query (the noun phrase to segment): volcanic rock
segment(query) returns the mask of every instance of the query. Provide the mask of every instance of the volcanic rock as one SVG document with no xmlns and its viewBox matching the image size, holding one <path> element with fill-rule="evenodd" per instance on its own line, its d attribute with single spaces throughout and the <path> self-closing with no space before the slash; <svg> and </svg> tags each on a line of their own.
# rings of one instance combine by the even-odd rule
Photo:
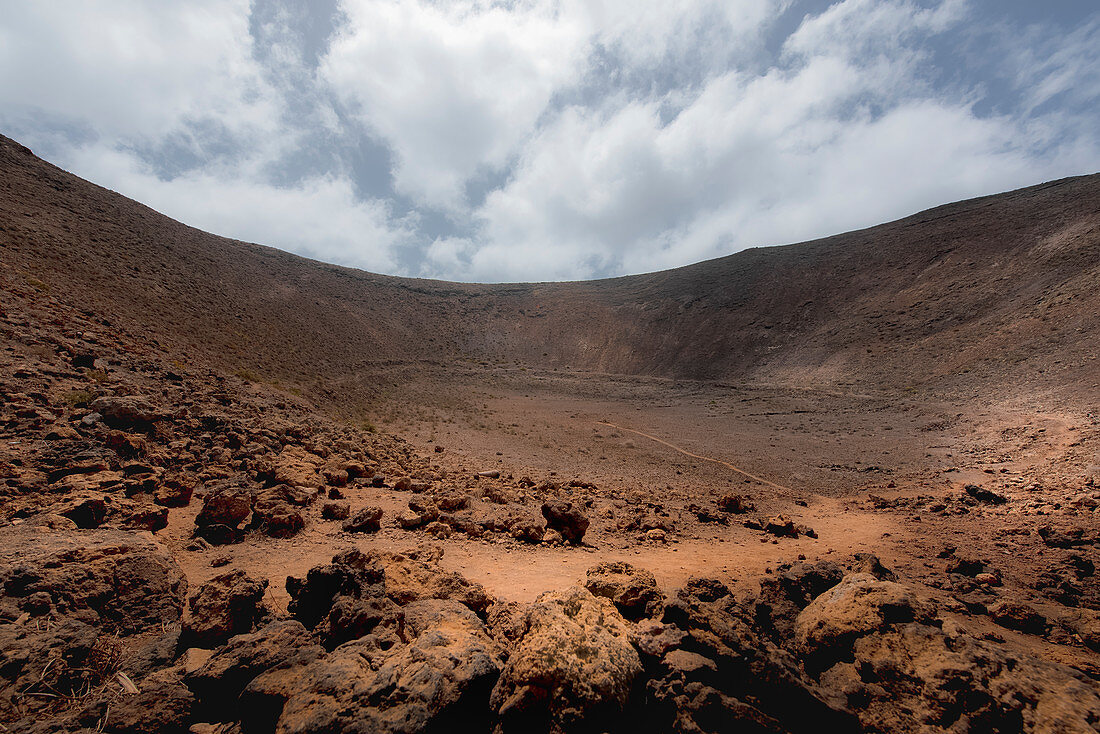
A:
<svg viewBox="0 0 1100 734">
<path fill-rule="evenodd" d="M 325 502 L 322 507 L 322 518 L 332 520 L 346 520 L 350 515 L 350 507 L 349 503 L 340 501 L 335 501 L 331 502 Z"/>
<path fill-rule="evenodd" d="M 383 509 L 373 506 L 368 506 L 357 511 L 349 519 L 344 522 L 342 527 L 345 532 L 375 532 L 379 530 L 381 526 L 381 519 L 383 515 Z"/>
<path fill-rule="evenodd" d="M 500 652 L 475 614 L 455 601 L 432 599 L 409 603 L 404 610 L 406 643 L 395 643 L 367 634 L 308 664 L 279 666 L 257 676 L 245 689 L 241 705 L 247 730 L 275 727 L 277 731 L 347 732 L 358 731 L 413 732 L 459 730 L 489 730 L 485 700 L 501 668 Z"/>
<path fill-rule="evenodd" d="M 543 503 L 541 510 L 543 515 L 546 519 L 548 526 L 558 531 L 566 541 L 572 544 L 580 544 L 589 526 L 589 520 L 578 506 L 571 502 L 558 499 L 554 499 Z"/>
<path fill-rule="evenodd" d="M 513 649 L 490 699 L 490 706 L 498 717 L 501 731 L 596 731 L 613 726 L 624 710 L 635 680 L 642 670 L 641 661 L 631 643 L 629 625 L 609 601 L 577 586 L 566 590 L 541 594 L 524 612 L 526 632 Z"/>
<path fill-rule="evenodd" d="M 262 601 L 268 584 L 267 580 L 258 580 L 238 569 L 217 576 L 202 585 L 189 599 L 190 615 L 184 622 L 183 632 L 184 644 L 191 646 L 214 647 L 223 644 L 232 636 L 249 632 L 266 612 Z"/>
<path fill-rule="evenodd" d="M 644 617 L 653 617 L 660 613 L 664 600 L 664 595 L 657 586 L 653 573 L 621 561 L 602 562 L 586 572 L 585 588 L 594 595 L 610 599 L 622 615 L 627 619 L 635 620 Z"/>
</svg>

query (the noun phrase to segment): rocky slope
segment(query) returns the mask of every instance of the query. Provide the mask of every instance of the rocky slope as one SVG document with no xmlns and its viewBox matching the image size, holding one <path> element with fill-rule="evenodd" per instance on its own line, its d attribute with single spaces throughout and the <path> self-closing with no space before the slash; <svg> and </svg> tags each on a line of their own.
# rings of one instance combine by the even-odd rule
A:
<svg viewBox="0 0 1100 734">
<path fill-rule="evenodd" d="M 47 164 L 10 139 L 0 138 L 0 234 L 4 263 L 76 307 L 91 310 L 136 332 L 149 332 L 183 361 L 196 360 L 267 379 L 295 382 L 318 398 L 372 394 L 395 363 L 450 363 L 457 358 L 512 361 L 608 372 L 716 379 L 751 378 L 800 384 L 949 389 L 961 386 L 969 396 L 1026 379 L 1039 389 L 1066 391 L 1079 404 L 1097 397 L 1100 295 L 1100 175 L 1075 178 L 933 209 L 893 223 L 800 245 L 756 249 L 667 272 L 582 283 L 495 285 L 455 284 L 380 276 L 310 261 L 278 251 L 202 233 Z"/>
<path fill-rule="evenodd" d="M 976 484 L 943 495 L 918 490 L 853 500 L 908 531 L 913 548 L 906 575 L 872 555 L 822 550 L 809 560 L 788 548 L 818 533 L 782 514 L 762 513 L 739 491 L 681 499 L 670 488 L 601 486 L 563 476 L 517 476 L 507 467 L 486 471 L 444 450 L 422 453 L 400 438 L 334 416 L 335 389 L 349 370 L 385 370 L 410 361 L 480 357 L 561 360 L 583 367 L 693 374 L 692 360 L 709 360 L 716 373 L 789 379 L 830 369 L 875 387 L 912 375 L 970 390 L 1036 367 L 1069 399 L 1087 394 L 1094 299 L 1095 179 L 1081 179 L 946 209 L 909 241 L 905 222 L 877 229 L 880 239 L 856 251 L 890 288 L 860 295 L 870 275 L 840 250 L 866 233 L 767 254 L 760 251 L 667 273 L 594 284 L 479 286 L 419 283 L 357 273 L 196 232 L 48 166 L 4 139 L 0 294 L 0 727 L 13 732 L 258 732 L 469 731 L 821 732 L 1100 732 L 1100 539 L 1096 480 L 1067 476 L 1067 486 Z M 519 549 L 586 557 L 611 538 L 677 555 L 675 541 L 703 527 L 731 529 L 787 558 L 764 573 L 706 574 L 670 590 L 638 563 L 593 560 L 584 577 L 526 603 L 513 602 L 446 567 L 444 555 L 476 544 L 500 555 Z M 962 309 L 957 340 L 979 336 L 1010 365 L 994 368 L 957 342 L 959 353 L 918 365 L 935 345 L 908 332 L 915 320 L 858 311 L 916 296 L 923 278 L 915 243 L 942 239 L 989 208 L 1004 225 L 997 238 L 945 253 L 941 309 Z M 810 287 L 777 265 L 804 260 L 828 283 L 861 284 L 814 296 L 813 318 L 780 317 Z M 766 304 L 780 342 L 723 332 Z M 579 348 L 579 314 L 587 309 L 597 324 L 625 324 L 596 349 Z M 1066 430 L 1083 462 L 1096 445 L 1096 420 Z M 1041 293 L 1058 293 L 1031 323 L 1022 315 Z M 963 283 L 962 256 L 985 275 Z M 873 332 L 898 355 L 878 360 Z M 719 301 L 678 301 L 685 294 L 710 294 Z M 988 280 L 992 261 L 1013 276 Z M 719 322 L 695 316 L 700 311 L 729 313 Z M 288 567 L 299 556 L 314 559 L 299 572 Z M 755 294 L 734 308 L 735 291 Z"/>
</svg>

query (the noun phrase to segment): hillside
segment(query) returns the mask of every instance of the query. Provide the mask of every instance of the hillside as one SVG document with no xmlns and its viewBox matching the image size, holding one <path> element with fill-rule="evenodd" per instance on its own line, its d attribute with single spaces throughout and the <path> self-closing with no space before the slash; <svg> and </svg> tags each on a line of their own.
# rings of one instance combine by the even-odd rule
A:
<svg viewBox="0 0 1100 734">
<path fill-rule="evenodd" d="M 15 732 L 654 732 L 828 732 L 1095 731 L 1100 721 L 1100 414 L 1100 269 L 1100 176 L 1076 178 L 935 209 L 897 222 L 800 245 L 757 249 L 667 272 L 581 283 L 490 285 L 444 283 L 373 275 L 203 233 L 51 166 L 10 140 L 0 139 L 0 689 L 0 730 Z"/>
<path fill-rule="evenodd" d="M 963 388 L 974 395 L 993 385 L 1029 384 L 1063 391 L 1098 390 L 1100 340 L 1100 173 L 936 208 L 892 223 L 802 244 L 755 249 L 665 272 L 588 282 L 502 285 L 460 284 L 382 276 L 312 261 L 273 249 L 206 234 L 50 165 L 10 139 L 0 137 L 0 234 L 4 265 L 44 285 L 54 296 L 138 334 L 151 335 L 182 358 L 298 384 L 319 397 L 352 383 L 369 395 L 371 382 L 353 379 L 403 362 L 447 364 L 458 357 L 637 375 L 841 386 Z"/>
</svg>

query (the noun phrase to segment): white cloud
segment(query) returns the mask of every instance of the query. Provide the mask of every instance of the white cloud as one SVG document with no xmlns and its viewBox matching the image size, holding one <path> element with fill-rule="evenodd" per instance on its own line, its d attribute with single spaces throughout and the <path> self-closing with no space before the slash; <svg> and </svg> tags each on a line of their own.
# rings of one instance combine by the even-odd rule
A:
<svg viewBox="0 0 1100 734">
<path fill-rule="evenodd" d="M 967 0 L 943 0 L 934 7 L 922 7 L 906 0 L 845 0 L 836 3 L 820 14 L 806 17 L 799 27 L 787 40 L 784 45 L 786 52 L 810 56 L 828 54 L 841 54 L 850 58 L 894 51 L 902 47 L 906 40 L 917 35 L 942 32 L 966 17 Z"/>
<path fill-rule="evenodd" d="M 288 6 L 206 0 L 183 4 L 114 0 L 53 0 L 47 3 L 4 3 L 0 19 L 0 125 L 59 164 L 203 229 L 384 272 L 479 280 L 568 279 L 671 267 L 756 245 L 788 242 L 869 225 L 947 201 L 1100 168 L 1100 133 L 1095 124 L 1100 88 L 1100 15 L 1063 34 L 1055 25 L 1014 26 L 981 5 L 963 0 L 845 0 L 799 18 L 800 0 L 508 0 L 345 0 L 343 26 L 323 44 L 331 20 L 315 4 Z M 967 44 L 1001 61 L 975 73 L 966 63 Z M 299 24 L 313 23 L 309 44 Z"/>
<path fill-rule="evenodd" d="M 499 169 L 536 122 L 556 88 L 574 76 L 583 58 L 584 31 L 546 5 L 521 2 L 509 7 L 487 2 L 420 3 L 412 0 L 347 4 L 343 7 L 351 22 L 332 44 L 320 71 L 346 104 L 354 108 L 366 126 L 392 146 L 398 160 L 393 174 L 397 190 L 433 206 L 456 210 L 463 205 L 464 183 L 484 168 Z"/>
<path fill-rule="evenodd" d="M 665 268 L 762 244 L 779 244 L 874 224 L 950 200 L 1021 186 L 1073 168 L 1075 156 L 1100 162 L 1096 146 L 1065 141 L 1054 154 L 1037 155 L 1051 143 L 1048 130 L 1004 116 L 979 118 L 967 101 L 931 97 L 914 76 L 918 52 L 903 40 L 916 29 L 941 30 L 961 13 L 957 3 L 924 10 L 909 3 L 873 3 L 851 0 L 803 23 L 787 45 L 797 51 L 797 63 L 756 76 L 732 71 L 712 79 L 675 119 L 662 123 L 658 100 L 616 99 L 604 109 L 566 108 L 530 140 L 508 184 L 489 195 L 479 213 L 485 245 L 465 258 L 464 278 L 476 279 L 588 277 L 605 272 L 636 272 Z M 854 51 L 873 42 L 890 52 L 870 54 Z"/>
<path fill-rule="evenodd" d="M 289 45 L 275 44 L 268 50 L 269 67 L 262 67 L 253 56 L 248 3 L 80 2 L 10 3 L 0 33 L 0 106 L 17 107 L 33 146 L 37 138 L 47 142 L 62 165 L 196 227 L 343 264 L 390 272 L 398 269 L 397 251 L 413 239 L 412 220 L 392 218 L 387 202 L 361 199 L 346 174 L 311 175 L 288 186 L 273 184 L 267 171 L 280 157 L 296 149 L 304 135 L 317 133 L 286 125 L 287 95 L 295 89 L 278 87 L 301 67 L 301 59 Z M 165 145 L 198 161 L 181 172 L 160 172 L 146 160 Z M 91 133 L 73 142 L 34 125 L 39 110 L 55 119 L 74 122 Z M 310 123 L 333 132 L 336 126 L 329 107 L 313 109 Z"/>
<path fill-rule="evenodd" d="M 190 225 L 215 233 L 231 233 L 248 240 L 331 262 L 359 267 L 377 272 L 394 272 L 397 268 L 397 251 L 413 239 L 412 222 L 393 219 L 386 202 L 358 200 L 351 182 L 345 178 L 321 177 L 305 179 L 293 187 L 279 187 L 233 176 L 229 171 L 188 173 L 168 181 L 156 177 L 126 153 L 86 147 L 75 153 L 74 166 L 99 171 L 99 182 Z"/>
<path fill-rule="evenodd" d="M 421 0 L 385 0 L 378 2 L 345 2 L 343 8 L 351 21 L 330 47 L 320 73 L 368 129 L 389 144 L 396 156 L 395 189 L 427 205 L 458 214 L 465 205 L 465 185 L 477 176 L 505 168 L 545 115 L 555 93 L 584 82 L 596 43 L 610 49 L 630 64 L 651 67 L 671 55 L 678 59 L 707 56 L 708 63 L 750 47 L 748 41 L 782 3 L 771 0 L 746 0 L 742 2 L 641 3 L 622 0 L 580 1 L 531 0 L 506 4 L 484 0 L 438 3 Z"/>
<path fill-rule="evenodd" d="M 244 0 L 234 2 L 148 3 L 138 0 L 102 1 L 55 1 L 44 3 L 5 3 L 2 25 L 6 30 L 0 49 L 0 105 L 40 109 L 86 123 L 101 133 L 150 140 L 170 133 L 186 120 L 215 119 L 241 134 L 268 127 L 275 105 L 251 56 L 248 29 L 249 3 Z"/>
</svg>

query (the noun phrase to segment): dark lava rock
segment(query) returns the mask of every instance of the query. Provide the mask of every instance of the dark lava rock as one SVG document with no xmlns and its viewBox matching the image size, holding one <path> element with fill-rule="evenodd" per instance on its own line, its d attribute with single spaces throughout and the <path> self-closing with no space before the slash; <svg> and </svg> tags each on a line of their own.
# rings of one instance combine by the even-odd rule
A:
<svg viewBox="0 0 1100 734">
<path fill-rule="evenodd" d="M 777 515 L 766 522 L 763 527 L 764 531 L 771 534 L 782 537 L 798 537 L 798 532 L 792 519 L 784 515 Z"/>
<path fill-rule="evenodd" d="M 195 700 L 191 691 L 173 674 L 167 673 L 149 677 L 142 681 L 138 693 L 119 696 L 107 691 L 101 692 L 77 714 L 76 720 L 91 730 L 102 731 L 114 734 L 183 734 L 189 731 L 193 706 Z"/>
<path fill-rule="evenodd" d="M 119 397 L 111 396 L 105 396 L 96 399 L 89 404 L 89 409 L 102 415 L 104 422 L 113 427 L 123 429 L 130 428 L 147 429 L 155 422 L 164 418 L 165 414 L 149 401 L 142 398 L 130 396 Z"/>
<path fill-rule="evenodd" d="M 195 487 L 194 480 L 188 477 L 181 476 L 167 477 L 159 482 L 153 492 L 153 499 L 156 504 L 168 507 L 185 507 L 190 503 Z"/>
<path fill-rule="evenodd" d="M 968 557 L 956 557 L 949 561 L 945 569 L 947 573 L 956 574 L 969 577 L 975 577 L 981 573 L 985 573 L 989 571 L 989 566 L 985 561 Z"/>
<path fill-rule="evenodd" d="M 251 514 L 253 497 L 250 488 L 230 482 L 220 482 L 212 486 L 204 501 L 203 506 L 196 518 L 195 522 L 198 527 L 217 525 L 235 529 Z"/>
<path fill-rule="evenodd" d="M 346 502 L 332 501 L 330 502 L 325 502 L 322 507 L 322 518 L 332 520 L 346 520 L 350 515 L 350 504 Z"/>
<path fill-rule="evenodd" d="M 1039 528 L 1038 533 L 1045 544 L 1052 547 L 1065 548 L 1094 545 L 1100 543 L 1100 529 L 1092 527 L 1079 527 L 1057 528 L 1047 525 Z"/>
<path fill-rule="evenodd" d="M 262 601 L 268 584 L 267 580 L 257 580 L 241 570 L 237 569 L 215 577 L 201 586 L 189 599 L 190 615 L 184 623 L 182 644 L 190 646 L 213 647 L 224 643 L 232 636 L 249 632 L 266 612 Z"/>
<path fill-rule="evenodd" d="M 566 541 L 572 544 L 580 544 L 589 526 L 589 521 L 579 506 L 571 502 L 554 498 L 544 503 L 541 508 L 542 514 L 546 519 L 548 527 L 552 528 L 558 531 Z"/>
<path fill-rule="evenodd" d="M 375 532 L 379 530 L 381 526 L 381 519 L 384 511 L 380 508 L 372 506 L 368 506 L 358 511 L 351 517 L 343 523 L 342 529 L 347 532 Z"/>
<path fill-rule="evenodd" d="M 43 533 L 32 528 L 9 528 L 3 528 L 5 541 L 20 549 L 20 559 L 0 566 L 0 613 L 11 619 L 18 617 L 26 605 L 44 606 L 56 615 L 91 613 L 96 624 L 126 634 L 180 621 L 187 590 L 186 580 L 170 553 L 160 545 L 127 532 L 111 530 L 77 531 Z"/>
<path fill-rule="evenodd" d="M 305 527 L 305 517 L 299 508 L 310 502 L 316 495 L 307 489 L 283 484 L 262 490 L 255 497 L 252 508 L 253 516 L 250 525 L 271 537 L 282 538 L 292 537 Z"/>
<path fill-rule="evenodd" d="M 108 507 L 106 498 L 101 495 L 90 494 L 68 500 L 55 513 L 70 518 L 79 529 L 88 529 L 95 528 L 103 523 L 107 515 Z"/>
<path fill-rule="evenodd" d="M 637 678 L 642 672 L 641 661 L 631 642 L 631 629 L 609 600 L 594 596 L 584 589 L 574 587 L 561 591 L 544 593 L 523 612 L 523 636 L 515 643 L 490 699 L 490 706 L 499 718 L 498 730 L 502 732 L 603 731 L 613 728 L 620 722 Z"/>
<path fill-rule="evenodd" d="M 131 510 L 124 521 L 124 527 L 142 529 L 154 532 L 166 528 L 168 523 L 169 510 L 165 507 L 156 507 L 144 506 Z"/>
<path fill-rule="evenodd" d="M 240 701 L 246 731 L 315 732 L 365 732 L 490 731 L 491 724 L 485 702 L 502 666 L 500 650 L 486 633 L 481 620 L 468 609 L 454 601 L 431 599 L 411 603 L 404 609 L 404 640 L 371 634 L 358 638 L 307 664 L 280 665 L 259 675 L 247 685 Z"/>
<path fill-rule="evenodd" d="M 1050 625 L 1045 617 L 1028 604 L 1003 600 L 998 602 L 989 608 L 989 616 L 998 624 L 1004 627 L 1036 635 L 1044 635 Z"/>
<path fill-rule="evenodd" d="M 749 496 L 733 493 L 728 493 L 719 498 L 718 503 L 718 508 L 724 512 L 736 514 L 742 514 L 753 511 L 756 509 L 754 504 Z"/>
<path fill-rule="evenodd" d="M 331 563 L 311 568 L 304 579 L 287 577 L 286 588 L 292 599 L 287 610 L 307 628 L 316 630 L 329 647 L 370 632 L 389 615 L 394 618 L 394 609 L 385 603 L 385 570 L 377 558 L 357 550 L 350 550 L 336 555 Z"/>
<path fill-rule="evenodd" d="M 982 503 L 999 505 L 1007 503 L 1007 497 L 974 484 L 967 484 L 964 488 L 965 493 L 969 496 Z"/>
<path fill-rule="evenodd" d="M 592 594 L 610 599 L 625 618 L 634 620 L 644 617 L 653 617 L 659 614 L 663 606 L 665 596 L 658 587 L 652 573 L 621 561 L 601 562 L 586 572 L 585 588 Z"/>
<path fill-rule="evenodd" d="M 276 666 L 310 663 L 323 655 L 324 650 L 309 631 L 298 620 L 280 620 L 267 625 L 254 632 L 233 637 L 221 647 L 198 669 L 185 677 L 185 683 L 201 699 L 207 720 L 232 720 L 238 718 L 237 699 L 245 687 L 258 675 Z"/>
</svg>

